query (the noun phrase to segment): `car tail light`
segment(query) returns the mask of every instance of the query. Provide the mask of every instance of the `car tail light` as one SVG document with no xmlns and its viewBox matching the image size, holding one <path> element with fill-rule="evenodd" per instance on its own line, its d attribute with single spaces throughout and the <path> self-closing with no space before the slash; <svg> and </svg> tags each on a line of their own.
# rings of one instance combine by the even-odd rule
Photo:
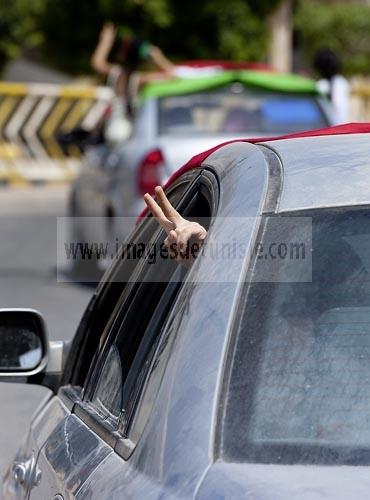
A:
<svg viewBox="0 0 370 500">
<path fill-rule="evenodd" d="M 146 155 L 140 164 L 138 170 L 138 189 L 140 194 L 143 195 L 146 193 L 152 194 L 154 193 L 154 189 L 157 185 L 161 185 L 162 181 L 162 177 L 164 166 L 164 158 L 162 153 L 159 149 L 155 149 L 146 154 Z"/>
</svg>

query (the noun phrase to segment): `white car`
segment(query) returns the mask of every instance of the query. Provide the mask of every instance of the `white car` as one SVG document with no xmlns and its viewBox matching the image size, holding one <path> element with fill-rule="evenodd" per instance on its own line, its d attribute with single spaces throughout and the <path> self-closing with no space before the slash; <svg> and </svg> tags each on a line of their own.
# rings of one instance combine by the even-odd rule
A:
<svg viewBox="0 0 370 500">
<path fill-rule="evenodd" d="M 136 217 L 143 207 L 143 194 L 152 192 L 155 186 L 163 183 L 192 155 L 235 137 L 266 137 L 324 127 L 335 124 L 334 114 L 326 98 L 319 94 L 314 81 L 295 75 L 286 75 L 265 71 L 240 71 L 227 71 L 209 76 L 152 83 L 143 89 L 131 136 L 128 140 L 111 148 L 106 145 L 88 150 L 81 173 L 73 184 L 70 199 L 70 215 L 77 218 L 74 224 L 73 238 L 79 241 L 106 241 L 117 235 L 124 239 L 132 228 L 132 222 L 122 223 L 115 227 L 115 217 Z"/>
</svg>

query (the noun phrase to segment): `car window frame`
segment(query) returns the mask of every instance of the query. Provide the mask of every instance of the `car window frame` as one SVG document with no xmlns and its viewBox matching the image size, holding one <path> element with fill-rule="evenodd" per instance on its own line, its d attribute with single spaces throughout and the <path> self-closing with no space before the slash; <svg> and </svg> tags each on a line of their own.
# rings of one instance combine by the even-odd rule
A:
<svg viewBox="0 0 370 500">
<path fill-rule="evenodd" d="M 158 358 L 158 354 L 162 348 L 167 329 L 171 320 L 171 313 L 174 305 L 172 305 L 170 313 L 167 317 L 153 350 L 151 358 L 145 372 L 144 379 L 140 385 L 131 396 L 134 401 L 134 405 L 128 409 L 132 412 L 127 417 L 126 427 L 125 430 L 130 441 L 136 445 L 141 437 L 141 432 L 137 439 L 131 439 L 132 434 L 135 430 L 135 424 L 137 420 L 139 406 L 145 406 L 145 392 L 152 374 L 154 366 Z M 204 169 L 199 179 L 199 190 L 206 198 L 211 211 L 211 219 L 210 226 L 212 223 L 212 218 L 216 214 L 219 200 L 219 184 L 216 176 L 210 170 Z M 164 364 L 167 365 L 168 357 L 164 359 Z M 177 300 L 177 296 L 179 293 L 178 291 L 175 300 Z M 173 335 L 171 340 L 173 340 Z"/>
<path fill-rule="evenodd" d="M 121 411 L 116 428 L 112 427 L 108 421 L 97 411 L 88 399 L 95 389 L 109 349 L 117 335 L 117 326 L 121 317 L 118 312 L 133 299 L 130 293 L 133 287 L 126 287 L 115 306 L 103 334 L 103 340 L 98 351 L 92 361 L 81 396 L 75 402 L 72 411 L 87 425 L 111 446 L 115 449 L 122 458 L 128 459 L 137 444 L 124 437 L 124 430 L 130 426 L 135 413 L 136 404 L 128 422 L 123 421 L 125 413 Z M 181 186 L 185 187 L 177 206 L 183 203 L 191 203 L 189 197 L 194 195 L 197 189 L 212 185 L 217 195 L 216 199 L 209 198 L 212 217 L 216 212 L 218 203 L 219 185 L 217 178 L 214 174 L 207 173 L 207 169 L 199 169 L 195 172 L 191 171 L 183 176 L 166 192 L 170 194 Z M 159 337 L 162 335 L 174 305 L 172 305 L 163 323 Z M 142 223 L 144 228 L 155 221 L 150 214 Z M 140 394 L 134 394 L 135 401 L 139 401 L 146 379 L 147 373 L 140 387 Z M 147 261 L 143 261 L 135 268 L 136 272 L 141 272 Z M 158 229 L 153 232 L 153 238 L 158 239 L 162 230 Z M 152 357 L 148 369 L 152 366 L 153 359 Z M 158 344 L 154 350 L 153 355 L 157 352 Z M 94 369 L 94 365 L 99 365 L 99 369 Z"/>
<path fill-rule="evenodd" d="M 96 363 L 101 363 L 100 359 L 104 354 L 108 340 L 112 335 L 112 331 L 119 320 L 119 316 L 123 311 L 123 307 L 128 305 L 135 295 L 136 285 L 136 281 L 130 280 L 130 282 L 123 284 L 123 290 L 112 312 L 108 323 L 102 334 L 99 351 L 96 357 L 91 364 L 89 372 L 85 381 L 83 393 L 84 399 L 90 396 L 88 386 L 96 381 L 92 380 Z M 180 204 L 189 189 L 199 178 L 200 172 L 196 172 L 195 175 L 191 175 L 187 176 L 178 183 L 175 184 L 166 192 L 169 197 L 179 189 L 185 188 L 181 194 L 177 204 Z M 149 213 L 141 223 L 139 232 L 140 236 L 147 231 L 152 223 L 157 225 L 156 229 L 153 231 L 149 241 L 155 241 L 158 237 L 161 231 L 157 223 Z M 138 277 L 143 271 L 143 269 L 146 265 L 147 259 L 142 259 L 138 264 L 134 265 L 133 273 Z M 117 259 L 116 265 L 111 274 L 112 275 L 124 265 L 125 260 Z M 130 236 L 128 240 L 132 240 Z"/>
<path fill-rule="evenodd" d="M 112 283 L 111 275 L 113 275 L 122 264 L 123 260 L 119 259 L 112 264 L 105 275 L 98 284 L 96 289 L 83 315 L 73 339 L 71 347 L 61 381 L 60 387 L 69 385 L 78 386 L 82 388 L 86 386 L 86 382 L 89 376 L 89 370 L 96 360 L 96 355 L 100 352 L 99 345 L 92 345 L 96 336 L 99 340 L 106 335 L 107 327 L 115 316 L 116 312 L 117 304 L 121 302 L 124 294 L 127 290 L 127 284 L 123 283 Z M 168 190 L 168 193 L 178 190 L 185 189 L 200 174 L 195 168 L 194 170 L 188 172 L 175 181 Z M 133 239 L 142 235 L 147 228 L 148 221 L 151 217 L 146 217 L 140 224 L 135 227 L 128 238 Z M 108 317 L 103 325 L 96 331 L 96 324 L 105 309 L 109 309 Z M 87 361 L 87 367 L 83 365 L 82 361 L 87 351 L 93 351 L 90 357 Z"/>
</svg>

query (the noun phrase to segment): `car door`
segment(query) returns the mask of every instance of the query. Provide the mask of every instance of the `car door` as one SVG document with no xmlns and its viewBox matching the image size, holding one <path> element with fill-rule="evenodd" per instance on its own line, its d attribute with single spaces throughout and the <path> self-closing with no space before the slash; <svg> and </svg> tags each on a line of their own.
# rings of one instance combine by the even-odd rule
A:
<svg viewBox="0 0 370 500">
<path fill-rule="evenodd" d="M 184 270 L 172 262 L 166 262 L 161 269 L 151 265 L 148 256 L 134 265 L 132 271 L 134 277 L 124 284 L 115 282 L 101 285 L 88 314 L 82 321 L 84 327 L 77 335 L 66 370 L 67 374 L 57 396 L 34 421 L 31 433 L 35 450 L 40 449 L 35 470 L 39 479 L 29 495 L 31 499 L 74 498 L 87 478 L 111 455 L 119 453 L 123 466 L 136 445 L 125 434 L 129 427 L 161 334 L 181 285 Z M 179 205 L 179 209 L 193 205 L 197 194 L 200 173 L 193 173 L 180 180 L 169 193 L 172 202 Z M 111 287 L 117 299 L 103 323 L 96 322 L 98 333 L 89 322 L 89 315 L 94 317 L 94 309 L 102 306 L 99 299 Z M 164 236 L 154 219 L 150 217 L 142 225 L 151 242 L 163 243 Z M 132 263 L 122 262 L 116 266 L 117 272 L 129 269 Z M 155 277 L 164 270 L 165 276 L 158 282 Z M 84 337 L 90 338 L 90 344 Z"/>
</svg>

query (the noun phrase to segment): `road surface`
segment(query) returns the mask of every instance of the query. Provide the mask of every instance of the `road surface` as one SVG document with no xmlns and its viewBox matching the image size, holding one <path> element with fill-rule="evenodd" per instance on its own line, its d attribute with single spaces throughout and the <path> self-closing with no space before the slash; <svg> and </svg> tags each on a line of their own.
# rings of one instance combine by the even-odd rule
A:
<svg viewBox="0 0 370 500">
<path fill-rule="evenodd" d="M 67 339 L 71 338 L 93 291 L 93 287 L 70 283 L 58 283 L 56 277 L 57 245 L 57 217 L 66 215 L 67 187 L 42 186 L 21 188 L 0 188 L 0 307 L 29 307 L 37 309 L 43 313 L 48 327 L 49 337 L 53 339 Z M 0 383 L 1 412 L 0 417 L 0 471 L 1 477 L 7 465 L 13 457 L 26 430 L 33 412 L 48 390 L 37 386 Z"/>
</svg>

